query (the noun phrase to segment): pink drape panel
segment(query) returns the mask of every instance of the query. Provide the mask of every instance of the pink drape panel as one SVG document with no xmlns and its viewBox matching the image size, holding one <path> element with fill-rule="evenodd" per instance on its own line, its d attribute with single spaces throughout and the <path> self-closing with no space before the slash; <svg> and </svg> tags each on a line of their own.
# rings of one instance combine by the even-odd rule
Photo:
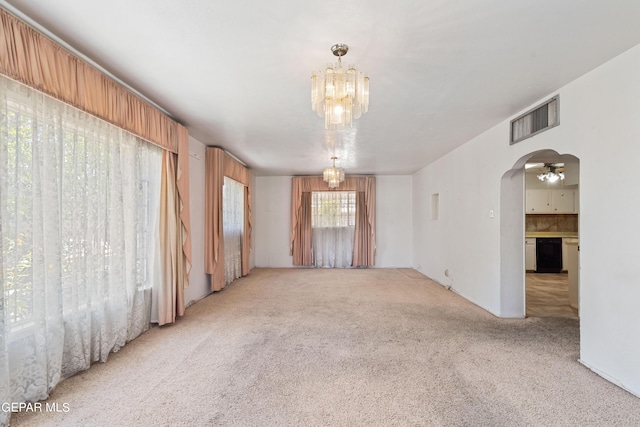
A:
<svg viewBox="0 0 640 427">
<path fill-rule="evenodd" d="M 205 272 L 211 275 L 211 291 L 218 291 L 224 287 L 224 252 L 222 207 L 224 175 L 224 152 L 218 149 L 206 149 L 205 198 Z"/>
<path fill-rule="evenodd" d="M 244 225 L 245 225 L 242 237 L 242 268 L 241 272 L 242 276 L 248 275 L 250 271 L 250 261 L 251 241 L 251 236 L 252 228 L 251 224 L 252 220 L 251 202 L 251 185 L 245 186 L 244 205 L 245 206 L 244 213 Z"/>
<path fill-rule="evenodd" d="M 177 316 L 182 316 L 185 310 L 184 297 L 184 288 L 189 282 L 185 280 L 188 275 L 186 271 L 187 267 L 185 258 L 181 256 L 183 243 L 183 230 L 181 226 L 178 190 L 176 183 L 177 168 L 175 154 L 163 150 L 159 224 L 161 268 L 162 276 L 157 287 L 158 313 L 158 321 L 159 325 L 175 322 Z"/>
<path fill-rule="evenodd" d="M 299 220 L 296 226 L 296 236 L 298 236 L 293 243 L 293 264 L 296 265 L 308 266 L 312 265 L 312 233 L 311 192 L 301 192 L 301 201 L 298 216 Z"/>
<path fill-rule="evenodd" d="M 205 196 L 205 272 L 211 275 L 211 291 L 221 290 L 224 286 L 224 249 L 222 209 L 224 176 L 229 177 L 245 185 L 244 228 L 242 240 L 242 276 L 249 274 L 250 266 L 251 235 L 252 231 L 252 172 L 219 148 L 212 147 L 206 149 Z"/>
<path fill-rule="evenodd" d="M 189 275 L 192 259 L 190 232 L 188 135 L 187 129 L 119 84 L 24 23 L 4 10 L 0 8 L 0 73 L 117 126 L 170 152 L 178 154 L 175 185 L 178 189 L 178 199 L 174 202 L 180 205 L 179 213 L 181 221 L 182 254 L 176 255 L 184 258 L 184 286 L 188 286 Z"/>
<path fill-rule="evenodd" d="M 190 193 L 188 143 L 188 132 L 182 125 L 178 129 L 178 148 L 176 178 L 177 191 L 179 199 L 179 214 L 181 229 L 181 241 L 185 267 L 183 271 L 183 275 L 184 287 L 188 287 L 191 267 L 192 265 L 192 249 L 190 227 Z"/>
<path fill-rule="evenodd" d="M 376 178 L 368 176 L 363 177 L 353 176 L 348 176 L 340 186 L 338 191 L 354 191 L 358 192 L 356 211 L 357 218 L 355 234 L 353 264 L 355 266 L 375 266 L 376 234 L 376 219 L 375 214 L 376 192 Z M 322 177 L 293 177 L 292 182 L 290 243 L 290 253 L 293 257 L 293 265 L 311 265 L 311 229 L 310 218 L 308 228 L 304 225 L 306 220 L 305 215 L 304 193 L 309 193 L 315 191 L 330 191 L 327 183 L 323 181 Z M 309 195 L 309 217 L 311 208 Z"/>
</svg>

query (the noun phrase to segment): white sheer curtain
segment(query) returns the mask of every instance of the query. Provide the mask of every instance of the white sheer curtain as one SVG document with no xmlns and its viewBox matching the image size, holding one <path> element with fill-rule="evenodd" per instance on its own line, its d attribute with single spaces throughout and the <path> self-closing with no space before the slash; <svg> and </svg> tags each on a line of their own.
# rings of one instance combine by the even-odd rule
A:
<svg viewBox="0 0 640 427">
<path fill-rule="evenodd" d="M 158 233 L 156 227 L 162 150 L 92 116 L 0 76 L 0 189 L 1 295 L 4 303 L 0 305 L 0 402 L 21 402 L 45 399 L 60 380 L 88 367 L 93 361 L 105 361 L 109 355 L 149 327 L 150 287 L 153 280 L 153 251 Z M 10 414 L 0 411 L 0 425 Z"/>
<path fill-rule="evenodd" d="M 312 192 L 312 261 L 314 266 L 319 267 L 346 268 L 352 265 L 355 224 L 356 196 L 356 191 L 331 191 L 327 192 Z"/>
<path fill-rule="evenodd" d="M 242 276 L 242 238 L 244 219 L 244 185 L 230 178 L 225 176 L 223 188 L 223 224 L 224 254 L 225 284 L 229 284 L 234 280 Z"/>
</svg>

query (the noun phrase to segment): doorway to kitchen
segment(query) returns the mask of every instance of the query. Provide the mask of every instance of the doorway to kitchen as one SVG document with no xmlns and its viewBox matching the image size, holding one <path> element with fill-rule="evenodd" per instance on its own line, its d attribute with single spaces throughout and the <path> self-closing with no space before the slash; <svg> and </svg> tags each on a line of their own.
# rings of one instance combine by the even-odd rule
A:
<svg viewBox="0 0 640 427">
<path fill-rule="evenodd" d="M 579 159 L 571 155 L 560 155 L 552 150 L 533 154 L 524 165 L 525 175 L 525 312 L 527 317 L 578 317 L 578 269 L 579 201 Z"/>
<path fill-rule="evenodd" d="M 523 156 L 501 178 L 500 225 L 500 252 L 501 260 L 500 283 L 500 307 L 501 317 L 524 317 L 529 316 L 560 317 L 576 317 L 578 308 L 579 265 L 579 159 L 573 155 L 561 154 L 552 150 L 540 150 Z M 560 269 L 556 266 L 547 272 L 537 271 L 537 238 L 560 238 L 562 242 L 561 251 L 562 263 Z M 537 176 L 550 173 L 560 175 L 549 182 Z"/>
</svg>

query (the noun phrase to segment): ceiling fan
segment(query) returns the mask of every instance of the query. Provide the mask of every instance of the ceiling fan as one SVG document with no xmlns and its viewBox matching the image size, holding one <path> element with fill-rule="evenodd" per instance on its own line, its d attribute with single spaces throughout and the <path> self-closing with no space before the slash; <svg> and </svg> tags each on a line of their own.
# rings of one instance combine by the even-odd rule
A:
<svg viewBox="0 0 640 427">
<path fill-rule="evenodd" d="M 559 180 L 564 180 L 564 163 L 544 163 L 541 169 L 541 172 L 536 176 L 542 181 L 546 181 L 550 183 L 553 183 Z"/>
</svg>

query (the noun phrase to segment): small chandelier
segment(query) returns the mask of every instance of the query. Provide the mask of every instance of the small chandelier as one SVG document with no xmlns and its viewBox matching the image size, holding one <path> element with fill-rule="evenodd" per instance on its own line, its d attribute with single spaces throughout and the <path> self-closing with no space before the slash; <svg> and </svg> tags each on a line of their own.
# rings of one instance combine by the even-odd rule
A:
<svg viewBox="0 0 640 427">
<path fill-rule="evenodd" d="M 332 167 L 325 168 L 323 172 L 323 180 L 328 183 L 328 188 L 338 188 L 340 183 L 344 181 L 345 177 L 344 170 L 335 166 L 335 162 L 338 157 L 332 157 L 333 165 Z"/>
<path fill-rule="evenodd" d="M 541 181 L 545 181 L 545 180 L 550 183 L 554 183 L 558 181 L 560 178 L 560 180 L 564 180 L 564 173 L 562 172 L 556 172 L 556 166 L 550 165 L 546 165 L 549 169 L 549 171 L 544 173 L 538 174 L 537 176 Z"/>
<path fill-rule="evenodd" d="M 338 62 L 334 64 L 328 64 L 325 70 L 314 72 L 311 77 L 312 83 L 311 99 L 313 111 L 325 119 L 325 129 L 331 129 L 342 130 L 352 126 L 352 121 L 368 111 L 369 97 L 369 78 L 362 72 L 357 70 L 355 65 L 349 65 L 345 71 L 342 67 L 341 57 L 347 54 L 349 47 L 345 44 L 336 44 L 330 48 L 334 55 L 338 57 Z"/>
</svg>

